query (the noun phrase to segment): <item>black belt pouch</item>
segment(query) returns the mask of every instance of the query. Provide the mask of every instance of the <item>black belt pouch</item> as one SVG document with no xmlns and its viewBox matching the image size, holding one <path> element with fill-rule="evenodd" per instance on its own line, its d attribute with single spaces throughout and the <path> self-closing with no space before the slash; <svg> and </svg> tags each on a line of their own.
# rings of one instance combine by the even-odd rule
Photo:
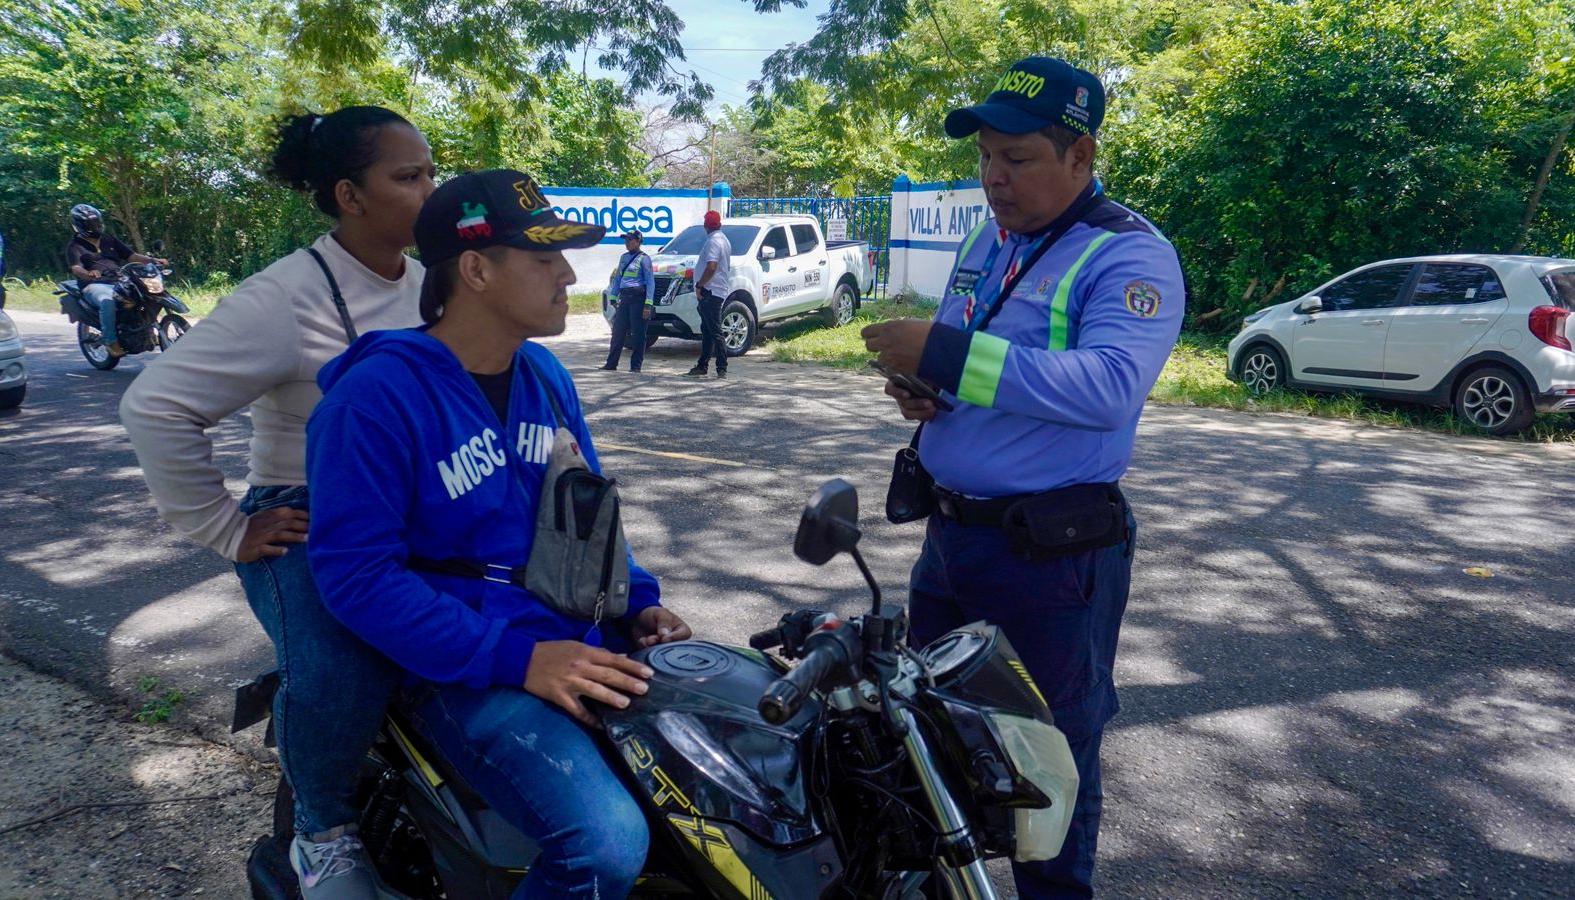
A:
<svg viewBox="0 0 1575 900">
<path fill-rule="evenodd" d="M 1036 560 L 1050 559 L 1113 546 L 1126 539 L 1126 511 L 1124 498 L 1116 484 L 1080 484 L 1022 499 L 1005 510 L 1002 526 L 1012 552 Z"/>
<path fill-rule="evenodd" d="M 920 460 L 917 448 L 922 427 L 921 423 L 909 444 L 897 453 L 886 499 L 886 515 L 889 521 L 895 524 L 902 524 L 927 518 L 935 511 L 934 480 Z"/>
</svg>

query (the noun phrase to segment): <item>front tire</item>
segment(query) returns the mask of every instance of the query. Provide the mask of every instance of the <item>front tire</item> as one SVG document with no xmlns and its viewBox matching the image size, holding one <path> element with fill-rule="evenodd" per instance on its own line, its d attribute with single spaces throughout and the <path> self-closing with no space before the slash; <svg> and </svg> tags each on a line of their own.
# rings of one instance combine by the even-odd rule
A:
<svg viewBox="0 0 1575 900">
<path fill-rule="evenodd" d="M 852 287 L 845 282 L 839 284 L 833 294 L 829 304 L 823 312 L 824 323 L 829 327 L 836 327 L 848 324 L 853 318 L 856 313 L 858 304 L 856 293 Z"/>
<path fill-rule="evenodd" d="M 0 391 L 0 409 L 10 409 L 20 406 L 25 397 L 27 385 L 25 383 Z"/>
<path fill-rule="evenodd" d="M 96 369 L 103 371 L 112 370 L 119 364 L 121 357 L 112 356 L 105 345 L 102 336 L 97 330 L 90 327 L 85 323 L 80 322 L 76 325 L 79 348 L 89 363 Z"/>
<path fill-rule="evenodd" d="M 1505 436 L 1522 432 L 1530 426 L 1535 415 L 1528 389 L 1517 375 L 1507 369 L 1496 366 L 1488 366 L 1469 373 L 1456 388 L 1454 404 L 1456 415 L 1492 435 Z"/>
<path fill-rule="evenodd" d="M 160 322 L 158 326 L 158 339 L 161 352 L 169 350 L 178 339 L 191 329 L 188 321 L 181 316 L 174 314 L 167 314 Z"/>
<path fill-rule="evenodd" d="M 722 343 L 729 358 L 741 356 L 751 348 L 756 337 L 757 325 L 754 314 L 746 304 L 737 300 L 729 300 L 721 309 L 719 318 Z"/>
<path fill-rule="evenodd" d="M 1283 387 L 1286 381 L 1286 365 L 1282 356 L 1272 347 L 1262 344 L 1251 346 L 1246 352 L 1240 365 L 1241 382 L 1253 396 L 1261 396 L 1273 390 Z"/>
</svg>

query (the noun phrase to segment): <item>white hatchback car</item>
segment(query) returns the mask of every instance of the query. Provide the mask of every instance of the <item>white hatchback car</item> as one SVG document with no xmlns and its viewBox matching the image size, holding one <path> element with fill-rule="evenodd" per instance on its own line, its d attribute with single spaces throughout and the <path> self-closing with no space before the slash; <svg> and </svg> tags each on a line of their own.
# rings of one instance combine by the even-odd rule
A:
<svg viewBox="0 0 1575 900">
<path fill-rule="evenodd" d="M 1501 255 L 1451 255 L 1388 260 L 1357 268 L 1293 300 L 1251 313 L 1229 346 L 1228 375 L 1257 394 L 1282 386 L 1314 390 L 1352 390 L 1398 400 L 1453 407 L 1457 415 L 1496 435 L 1511 434 L 1528 428 L 1536 412 L 1575 412 L 1575 327 L 1569 323 L 1575 310 L 1575 260 Z"/>
</svg>

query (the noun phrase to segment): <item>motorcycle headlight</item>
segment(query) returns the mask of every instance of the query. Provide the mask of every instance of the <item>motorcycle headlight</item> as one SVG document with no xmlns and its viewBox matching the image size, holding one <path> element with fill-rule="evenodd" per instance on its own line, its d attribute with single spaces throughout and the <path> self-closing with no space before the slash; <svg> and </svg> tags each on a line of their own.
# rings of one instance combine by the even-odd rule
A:
<svg viewBox="0 0 1575 900">
<path fill-rule="evenodd" d="M 1078 791 L 1079 777 L 1067 740 L 1059 729 L 1038 720 L 996 712 L 985 712 L 1000 737 L 1002 748 L 1019 774 L 1042 792 L 1052 802 L 1047 808 L 1015 808 L 1015 842 L 1014 859 L 1020 862 L 1042 861 L 1056 858 L 1067 835 Z"/>
<path fill-rule="evenodd" d="M 6 314 L 0 311 L 0 341 L 4 341 L 16 339 L 20 334 L 13 320 Z"/>
<path fill-rule="evenodd" d="M 141 280 L 146 291 L 152 294 L 158 294 L 163 292 L 164 286 L 162 277 L 158 276 L 144 277 Z"/>
</svg>

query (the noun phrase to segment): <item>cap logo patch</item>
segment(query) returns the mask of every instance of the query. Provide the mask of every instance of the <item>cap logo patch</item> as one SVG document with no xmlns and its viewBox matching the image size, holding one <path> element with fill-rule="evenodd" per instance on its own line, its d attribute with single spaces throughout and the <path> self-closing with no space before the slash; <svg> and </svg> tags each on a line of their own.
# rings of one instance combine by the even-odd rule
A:
<svg viewBox="0 0 1575 900">
<path fill-rule="evenodd" d="M 543 193 L 532 179 L 528 178 L 515 182 L 512 186 L 519 196 L 519 206 L 528 212 L 550 207 Z"/>
<path fill-rule="evenodd" d="M 461 201 L 462 217 L 456 225 L 460 237 L 467 240 L 473 240 L 492 237 L 492 226 L 485 220 L 488 212 L 484 204 L 478 203 L 473 204 Z"/>
<path fill-rule="evenodd" d="M 994 90 L 1018 93 L 1033 99 L 1045 86 L 1045 79 L 1041 76 L 1037 76 L 1028 72 L 1014 69 L 1006 73 L 997 83 Z"/>
<path fill-rule="evenodd" d="M 1075 102 L 1078 107 L 1087 108 L 1089 100 L 1089 93 L 1086 87 L 1078 86 L 1075 91 Z"/>
<path fill-rule="evenodd" d="M 526 239 L 537 244 L 550 244 L 574 238 L 590 230 L 590 226 L 577 223 L 566 223 L 553 226 L 534 226 L 524 229 L 523 233 Z"/>
<path fill-rule="evenodd" d="M 1127 283 L 1124 293 L 1125 305 L 1129 311 L 1143 318 L 1151 318 L 1156 315 L 1159 309 L 1162 297 L 1158 289 L 1150 283 L 1139 280 Z"/>
</svg>

